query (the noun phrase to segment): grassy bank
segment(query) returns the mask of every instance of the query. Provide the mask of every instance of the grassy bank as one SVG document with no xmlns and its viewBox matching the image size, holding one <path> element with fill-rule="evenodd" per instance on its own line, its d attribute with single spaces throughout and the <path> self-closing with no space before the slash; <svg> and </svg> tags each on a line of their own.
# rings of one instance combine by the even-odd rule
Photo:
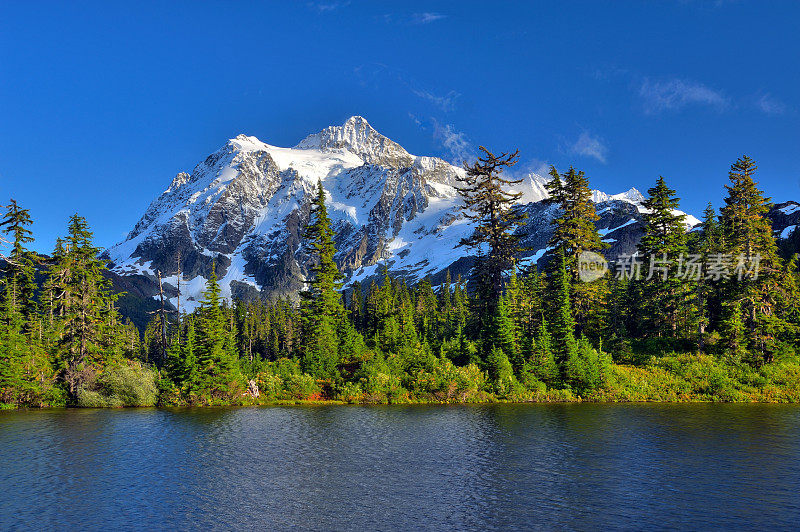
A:
<svg viewBox="0 0 800 532">
<path fill-rule="evenodd" d="M 178 387 L 157 370 L 138 363 L 112 366 L 95 377 L 89 386 L 81 390 L 74 406 L 95 408 L 100 407 L 264 405 L 325 404 L 440 404 L 518 402 L 739 402 L 800 403 L 800 361 L 794 358 L 781 360 L 756 368 L 709 355 L 671 353 L 636 365 L 610 364 L 602 376 L 602 384 L 591 389 L 575 390 L 567 386 L 544 383 L 531 372 L 519 377 L 470 364 L 461 368 L 445 358 L 434 358 L 422 367 L 404 369 L 381 357 L 363 360 L 341 379 L 336 381 L 316 379 L 302 372 L 296 360 L 282 359 L 243 369 L 243 380 L 201 395 Z M 37 406 L 67 406 L 61 395 L 58 400 Z M 0 409 L 14 409 L 14 405 L 0 403 Z"/>
</svg>

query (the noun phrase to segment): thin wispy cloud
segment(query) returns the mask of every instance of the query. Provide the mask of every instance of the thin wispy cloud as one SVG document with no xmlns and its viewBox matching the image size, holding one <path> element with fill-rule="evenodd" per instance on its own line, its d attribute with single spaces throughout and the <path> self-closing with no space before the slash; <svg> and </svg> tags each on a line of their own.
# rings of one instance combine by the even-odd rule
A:
<svg viewBox="0 0 800 532">
<path fill-rule="evenodd" d="M 437 95 L 427 90 L 411 88 L 412 92 L 417 96 L 432 103 L 438 107 L 444 112 L 448 112 L 454 109 L 456 101 L 461 95 L 458 91 L 452 90 L 443 96 Z"/>
<path fill-rule="evenodd" d="M 408 115 L 410 119 L 414 122 L 416 126 L 420 127 L 424 126 L 421 120 L 415 115 L 409 111 Z"/>
<path fill-rule="evenodd" d="M 664 81 L 653 81 L 649 79 L 645 79 L 640 86 L 639 93 L 644 105 L 644 109 L 647 114 L 656 114 L 667 111 L 678 111 L 693 105 L 712 107 L 722 111 L 729 106 L 730 101 L 723 93 L 700 83 L 682 79 L 675 79 Z"/>
<path fill-rule="evenodd" d="M 452 124 L 442 124 L 434 118 L 430 118 L 433 128 L 433 136 L 440 144 L 451 156 L 451 163 L 459 165 L 465 161 L 471 159 L 475 153 L 475 149 L 464 133 L 456 130 Z"/>
<path fill-rule="evenodd" d="M 569 147 L 569 152 L 575 155 L 592 158 L 604 164 L 607 162 L 608 148 L 600 138 L 589 134 L 585 131 L 581 133 L 576 142 Z"/>
<path fill-rule="evenodd" d="M 547 177 L 549 173 L 551 164 L 538 158 L 534 158 L 526 162 L 524 161 L 508 170 L 508 175 L 514 179 L 520 179 L 528 177 L 531 174 L 535 174 L 541 177 Z"/>
<path fill-rule="evenodd" d="M 422 13 L 415 13 L 411 15 L 410 22 L 413 24 L 428 24 L 445 18 L 447 16 L 439 13 L 427 12 Z"/>
<path fill-rule="evenodd" d="M 308 6 L 319 13 L 328 13 L 347 6 L 351 3 L 347 0 L 345 1 L 315 2 L 309 2 Z"/>
<path fill-rule="evenodd" d="M 447 18 L 447 15 L 433 12 L 421 12 L 423 13 L 403 14 L 384 14 L 382 18 L 386 23 L 391 24 L 414 25 L 425 25 Z"/>
<path fill-rule="evenodd" d="M 781 115 L 786 113 L 787 107 L 785 104 L 768 93 L 765 93 L 758 97 L 755 103 L 757 108 L 764 113 L 770 115 Z"/>
<path fill-rule="evenodd" d="M 386 65 L 381 63 L 369 63 L 357 66 L 353 68 L 353 74 L 363 88 L 369 86 L 377 89 L 380 83 L 385 80 L 393 78 L 398 81 L 401 77 L 396 70 L 392 69 Z"/>
<path fill-rule="evenodd" d="M 458 101 L 462 95 L 458 91 L 450 90 L 442 95 L 420 83 L 405 71 L 380 63 L 370 63 L 353 68 L 354 74 L 362 86 L 370 86 L 377 90 L 388 84 L 398 85 L 404 87 L 417 97 L 433 105 L 443 112 L 450 112 L 455 110 Z"/>
</svg>

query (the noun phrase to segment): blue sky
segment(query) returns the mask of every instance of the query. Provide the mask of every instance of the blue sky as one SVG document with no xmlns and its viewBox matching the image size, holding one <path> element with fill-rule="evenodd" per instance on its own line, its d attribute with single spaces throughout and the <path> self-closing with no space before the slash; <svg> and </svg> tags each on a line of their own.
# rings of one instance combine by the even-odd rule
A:
<svg viewBox="0 0 800 532">
<path fill-rule="evenodd" d="M 309 2 L 119 2 L 3 3 L 0 19 L 0 204 L 12 197 L 32 211 L 37 250 L 48 252 L 73 211 L 86 216 L 101 247 L 121 240 L 177 172 L 188 171 L 231 137 L 243 132 L 275 145 L 292 146 L 305 136 L 357 113 L 411 152 L 459 160 L 474 153 L 480 143 L 494 150 L 521 149 L 520 171 L 551 163 L 563 168 L 571 164 L 586 171 L 594 187 L 612 193 L 635 186 L 644 192 L 661 173 L 680 194 L 685 210 L 698 214 L 709 200 L 720 205 L 730 163 L 745 152 L 758 161 L 761 185 L 775 200 L 800 199 L 800 2 L 674 0 L 639 2 L 387 2 L 322 0 Z"/>
</svg>

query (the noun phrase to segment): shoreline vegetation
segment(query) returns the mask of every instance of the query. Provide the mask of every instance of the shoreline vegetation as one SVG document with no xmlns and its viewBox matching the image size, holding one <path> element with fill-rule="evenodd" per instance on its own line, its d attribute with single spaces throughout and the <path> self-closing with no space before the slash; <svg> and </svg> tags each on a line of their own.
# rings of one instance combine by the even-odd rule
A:
<svg viewBox="0 0 800 532">
<path fill-rule="evenodd" d="M 504 170 L 516 163 L 517 152 L 496 155 L 484 149 L 484 155 L 466 168 L 459 191 L 465 200 L 463 214 L 477 229 L 460 243 L 475 250 L 476 262 L 468 279 L 448 277 L 437 287 L 428 278 L 411 285 L 386 269 L 367 287 L 355 282 L 345 290 L 335 258 L 336 247 L 321 182 L 314 193 L 300 257 L 308 260 L 307 288 L 297 301 L 227 301 L 222 295 L 213 264 L 200 308 L 178 316 L 162 307 L 142 333 L 121 315 L 87 223 L 77 214 L 71 217 L 66 238 L 59 238 L 52 256 L 44 258 L 27 249 L 32 239 L 30 214 L 11 200 L 0 223 L 3 241 L 10 250 L 3 258 L 0 285 L 0 408 L 77 406 L 82 407 L 266 405 L 271 404 L 415 404 L 561 402 L 739 402 L 800 403 L 800 262 L 797 230 L 779 246 L 766 215 L 770 204 L 754 183 L 755 163 L 745 156 L 731 166 L 724 204 L 719 213 L 709 205 L 701 225 L 687 232 L 675 192 L 659 177 L 644 204 L 644 232 L 637 255 L 647 276 L 627 275 L 624 269 L 583 278 L 580 261 L 584 253 L 601 253 L 606 246 L 594 225 L 597 218 L 587 177 L 572 168 L 562 174 L 552 167 L 548 201 L 555 206 L 554 233 L 541 264 L 522 264 L 516 227 L 524 217 L 514 205 L 519 195 L 508 191 L 518 182 L 501 176 Z M 687 254 L 715 267 L 701 270 L 699 276 L 675 275 L 663 263 L 668 256 L 678 268 Z"/>
</svg>

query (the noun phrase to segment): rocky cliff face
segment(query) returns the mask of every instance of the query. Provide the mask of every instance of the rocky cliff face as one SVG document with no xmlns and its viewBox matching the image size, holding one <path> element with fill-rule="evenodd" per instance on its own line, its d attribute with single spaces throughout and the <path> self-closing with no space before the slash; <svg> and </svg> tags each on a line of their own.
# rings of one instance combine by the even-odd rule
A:
<svg viewBox="0 0 800 532">
<path fill-rule="evenodd" d="M 456 191 L 457 179 L 464 171 L 438 158 L 411 155 L 398 144 L 375 131 L 363 117 L 352 117 L 340 126 L 333 126 L 306 138 L 293 148 L 280 148 L 240 134 L 196 166 L 190 174 L 179 172 L 167 189 L 148 208 L 126 239 L 104 253 L 117 275 L 138 280 L 142 291 L 153 290 L 155 285 L 146 281 L 162 271 L 172 304 L 177 304 L 177 272 L 181 271 L 181 307 L 188 309 L 195 307 L 214 263 L 225 295 L 246 298 L 294 297 L 303 287 L 309 259 L 303 251 L 303 228 L 308 221 L 310 200 L 319 179 L 325 189 L 336 238 L 338 264 L 350 281 L 369 279 L 384 264 L 394 273 L 413 281 L 429 276 L 437 283 L 449 268 L 453 274 L 466 274 L 473 263 L 469 251 L 458 244 L 473 228 L 460 211 L 461 201 Z M 594 197 L 601 218 L 597 226 L 610 246 L 609 255 L 632 252 L 641 234 L 642 195 L 633 188 L 626 193 L 610 196 L 596 190 Z M 546 195 L 544 178 L 530 173 L 519 186 L 524 198 L 518 207 L 528 214 L 527 223 L 519 229 L 528 262 L 541 259 L 545 252 L 555 208 L 541 201 Z M 689 216 L 689 226 L 698 221 Z"/>
</svg>

